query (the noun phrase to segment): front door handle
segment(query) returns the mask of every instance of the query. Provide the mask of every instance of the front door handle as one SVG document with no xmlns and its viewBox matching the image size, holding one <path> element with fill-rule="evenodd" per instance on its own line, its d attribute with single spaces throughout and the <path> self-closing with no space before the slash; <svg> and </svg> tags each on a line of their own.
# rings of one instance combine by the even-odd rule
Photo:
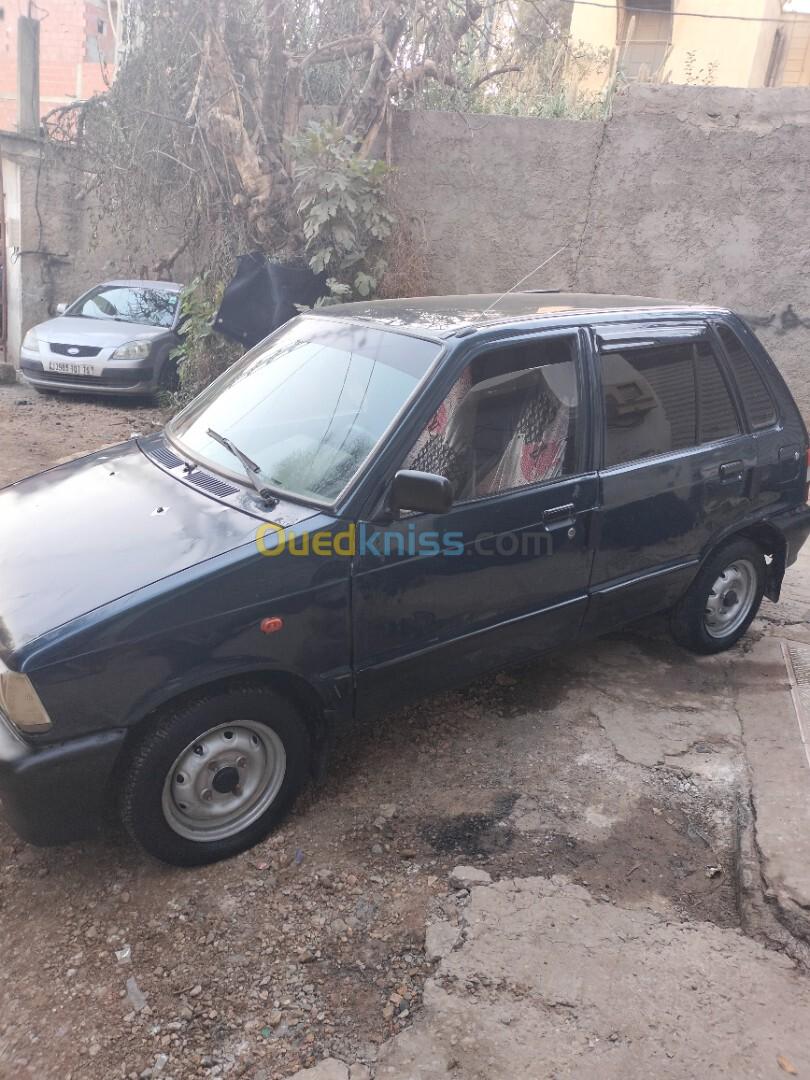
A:
<svg viewBox="0 0 810 1080">
<path fill-rule="evenodd" d="M 744 464 L 742 460 L 736 460 L 730 462 L 724 463 L 719 466 L 719 474 L 721 479 L 730 481 L 733 480 L 740 480 L 743 476 Z"/>
<path fill-rule="evenodd" d="M 544 525 L 548 531 L 574 525 L 576 510 L 574 503 L 570 503 L 545 510 L 542 515 L 542 520 Z"/>
</svg>

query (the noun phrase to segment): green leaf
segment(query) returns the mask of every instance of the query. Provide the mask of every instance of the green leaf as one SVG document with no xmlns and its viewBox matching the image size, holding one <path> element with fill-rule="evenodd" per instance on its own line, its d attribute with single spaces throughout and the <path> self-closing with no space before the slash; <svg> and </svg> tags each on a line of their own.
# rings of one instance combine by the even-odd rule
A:
<svg viewBox="0 0 810 1080">
<path fill-rule="evenodd" d="M 371 295 L 377 284 L 374 278 L 370 275 L 361 271 L 355 277 L 354 281 L 355 289 L 361 297 L 367 297 Z"/>
<path fill-rule="evenodd" d="M 355 235 L 351 228 L 343 224 L 335 224 L 332 229 L 332 235 L 334 240 L 337 245 L 347 251 L 351 250 L 355 243 Z"/>
<path fill-rule="evenodd" d="M 309 263 L 310 267 L 315 273 L 319 273 L 323 271 L 332 259 L 332 251 L 327 248 L 321 248 L 310 258 Z"/>
<path fill-rule="evenodd" d="M 327 286 L 332 294 L 336 296 L 346 296 L 351 294 L 351 286 L 340 282 L 334 278 L 328 278 L 326 282 Z"/>
</svg>

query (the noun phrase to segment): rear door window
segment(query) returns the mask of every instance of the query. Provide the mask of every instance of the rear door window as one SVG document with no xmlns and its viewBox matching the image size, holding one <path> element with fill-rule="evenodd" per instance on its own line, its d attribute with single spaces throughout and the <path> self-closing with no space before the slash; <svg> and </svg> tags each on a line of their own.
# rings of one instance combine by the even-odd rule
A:
<svg viewBox="0 0 810 1080">
<path fill-rule="evenodd" d="M 772 426 L 777 420 L 776 407 L 765 382 L 748 351 L 735 333 L 729 327 L 718 323 L 717 330 L 725 349 L 737 382 L 751 426 L 755 430 Z"/>
<path fill-rule="evenodd" d="M 737 435 L 741 430 L 738 414 L 725 375 L 708 341 L 702 339 L 671 344 L 651 345 L 605 353 L 600 357 L 605 419 L 605 467 L 686 449 Z"/>
<path fill-rule="evenodd" d="M 604 463 L 606 467 L 694 446 L 697 420 L 695 375 L 691 343 L 684 343 L 624 350 L 601 355 L 601 369 L 605 422 Z"/>
</svg>

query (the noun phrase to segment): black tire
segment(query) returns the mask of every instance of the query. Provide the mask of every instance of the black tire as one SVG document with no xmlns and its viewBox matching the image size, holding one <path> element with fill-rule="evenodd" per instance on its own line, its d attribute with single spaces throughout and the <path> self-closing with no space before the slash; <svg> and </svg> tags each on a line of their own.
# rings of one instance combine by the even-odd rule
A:
<svg viewBox="0 0 810 1080">
<path fill-rule="evenodd" d="M 239 685 L 213 691 L 160 714 L 134 747 L 124 776 L 120 798 L 120 817 L 130 836 L 150 854 L 163 861 L 178 866 L 204 865 L 232 856 L 253 846 L 267 835 L 284 817 L 310 774 L 311 748 L 306 724 L 290 702 L 268 687 Z M 203 740 L 213 729 L 249 723 L 267 730 L 284 748 L 284 774 L 277 792 L 258 818 L 231 835 L 211 840 L 191 839 L 176 832 L 164 811 L 164 788 L 175 791 L 168 778 L 174 773 L 178 760 L 196 740 Z"/>
<path fill-rule="evenodd" d="M 722 546 L 707 559 L 689 589 L 672 611 L 670 617 L 670 630 L 675 641 L 683 647 L 698 654 L 708 655 L 723 651 L 733 646 L 745 633 L 759 610 L 765 587 L 766 564 L 762 549 L 751 540 L 740 538 Z M 707 623 L 710 600 L 718 595 L 714 588 L 721 576 L 743 563 L 754 569 L 755 581 L 751 586 L 751 594 L 744 604 L 738 620 L 725 633 L 720 626 L 710 630 Z"/>
<path fill-rule="evenodd" d="M 170 356 L 166 356 L 162 361 L 158 377 L 157 390 L 158 394 L 165 393 L 175 393 L 179 388 L 179 375 L 176 360 Z"/>
</svg>

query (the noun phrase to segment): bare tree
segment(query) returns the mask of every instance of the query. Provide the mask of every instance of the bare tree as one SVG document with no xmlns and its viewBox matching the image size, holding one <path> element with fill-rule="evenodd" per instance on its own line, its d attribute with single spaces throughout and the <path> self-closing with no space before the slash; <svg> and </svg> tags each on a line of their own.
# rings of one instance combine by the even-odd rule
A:
<svg viewBox="0 0 810 1080">
<path fill-rule="evenodd" d="M 86 187 L 94 190 L 102 210 L 125 237 L 146 215 L 170 217 L 175 227 L 170 243 L 151 269 L 166 274 L 182 252 L 189 251 L 199 266 L 221 266 L 235 251 L 256 248 L 287 258 L 307 251 L 296 191 L 295 139 L 308 109 L 328 107 L 340 136 L 359 160 L 370 158 L 380 144 L 394 106 L 413 99 L 427 82 L 463 88 L 470 56 L 492 56 L 492 72 L 476 70 L 476 86 L 505 68 L 500 55 L 480 48 L 495 21 L 487 16 L 506 0 L 210 0 L 133 0 L 123 38 L 127 43 L 118 76 L 106 95 L 53 111 L 46 120 L 51 136 L 80 150 L 75 157 Z"/>
</svg>

